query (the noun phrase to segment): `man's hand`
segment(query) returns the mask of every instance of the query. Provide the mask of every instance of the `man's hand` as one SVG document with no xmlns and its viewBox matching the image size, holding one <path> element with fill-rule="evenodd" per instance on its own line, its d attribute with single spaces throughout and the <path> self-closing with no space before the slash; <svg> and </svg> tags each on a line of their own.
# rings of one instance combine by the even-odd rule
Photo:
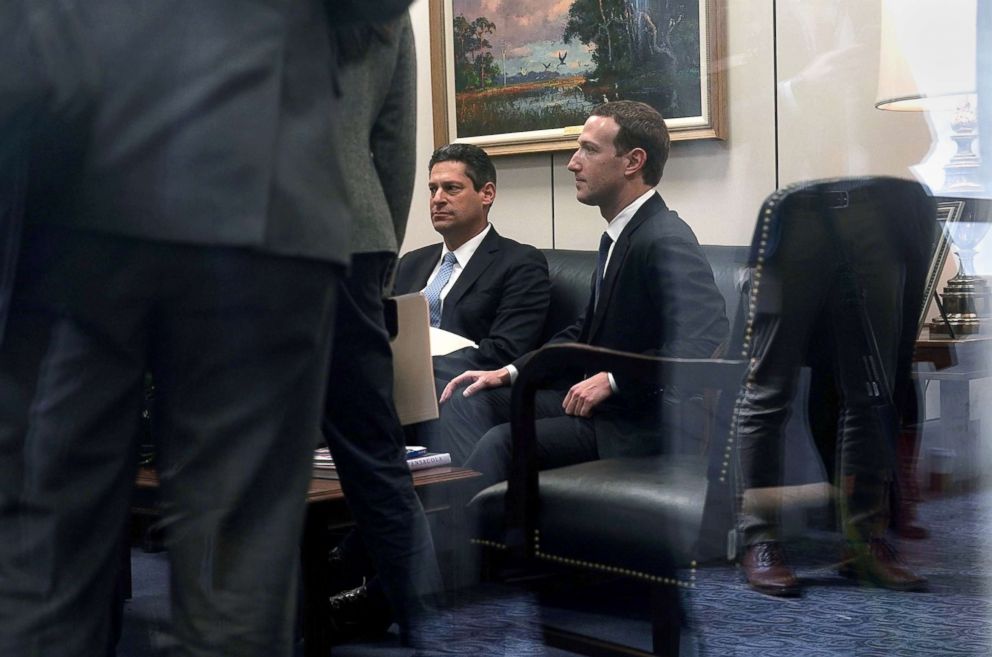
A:
<svg viewBox="0 0 992 657">
<path fill-rule="evenodd" d="M 572 386 L 566 395 L 562 404 L 565 414 L 582 417 L 591 417 L 592 410 L 602 402 L 613 394 L 607 372 L 600 372 Z"/>
<path fill-rule="evenodd" d="M 448 383 L 440 396 L 439 403 L 444 403 L 451 398 L 457 388 L 469 382 L 469 384 L 462 393 L 466 398 L 481 390 L 508 385 L 510 381 L 510 373 L 505 367 L 498 370 L 482 371 L 467 371 L 457 376 Z"/>
</svg>

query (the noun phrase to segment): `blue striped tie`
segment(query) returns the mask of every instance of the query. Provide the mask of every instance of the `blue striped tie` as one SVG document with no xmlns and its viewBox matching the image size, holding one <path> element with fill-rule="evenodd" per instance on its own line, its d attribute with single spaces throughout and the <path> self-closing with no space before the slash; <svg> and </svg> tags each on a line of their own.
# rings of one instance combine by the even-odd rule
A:
<svg viewBox="0 0 992 657">
<path fill-rule="evenodd" d="M 434 278 L 430 283 L 422 292 L 429 304 L 430 325 L 433 327 L 439 327 L 441 318 L 441 292 L 450 279 L 454 266 L 457 262 L 453 253 L 449 252 L 444 255 L 440 269 Z"/>
</svg>

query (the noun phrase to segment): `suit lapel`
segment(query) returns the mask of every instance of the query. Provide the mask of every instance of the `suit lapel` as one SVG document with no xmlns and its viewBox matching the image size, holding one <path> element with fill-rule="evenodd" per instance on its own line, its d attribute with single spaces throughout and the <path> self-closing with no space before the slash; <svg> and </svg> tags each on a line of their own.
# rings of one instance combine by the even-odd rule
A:
<svg viewBox="0 0 992 657">
<path fill-rule="evenodd" d="M 442 248 L 442 244 L 438 243 L 425 250 L 422 257 L 415 263 L 412 272 L 408 285 L 408 289 L 404 290 L 404 293 L 414 293 L 423 290 L 426 286 L 431 273 L 440 258 Z"/>
<path fill-rule="evenodd" d="M 491 228 L 459 276 L 454 285 L 445 297 L 442 315 L 442 324 L 444 324 L 444 317 L 455 308 L 462 297 L 496 258 L 499 251 L 501 238 L 496 232 L 495 228 Z"/>
<path fill-rule="evenodd" d="M 590 341 L 595 336 L 605 317 L 606 312 L 612 300 L 613 292 L 629 251 L 632 236 L 641 225 L 666 206 L 659 195 L 656 193 L 640 207 L 619 237 L 611 255 L 600 291 L 600 298 L 595 310 L 588 335 Z"/>
</svg>

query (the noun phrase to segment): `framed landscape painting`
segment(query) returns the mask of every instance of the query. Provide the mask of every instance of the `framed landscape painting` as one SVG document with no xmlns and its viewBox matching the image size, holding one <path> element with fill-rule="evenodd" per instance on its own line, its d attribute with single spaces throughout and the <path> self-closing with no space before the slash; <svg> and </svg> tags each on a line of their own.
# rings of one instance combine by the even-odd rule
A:
<svg viewBox="0 0 992 657">
<path fill-rule="evenodd" d="M 492 155 L 571 149 L 591 108 L 602 102 L 624 99 L 644 101 L 662 112 L 674 139 L 723 138 L 723 86 L 721 63 L 723 40 L 722 0 L 430 0 L 434 124 L 436 145 L 462 140 L 482 146 Z"/>
</svg>

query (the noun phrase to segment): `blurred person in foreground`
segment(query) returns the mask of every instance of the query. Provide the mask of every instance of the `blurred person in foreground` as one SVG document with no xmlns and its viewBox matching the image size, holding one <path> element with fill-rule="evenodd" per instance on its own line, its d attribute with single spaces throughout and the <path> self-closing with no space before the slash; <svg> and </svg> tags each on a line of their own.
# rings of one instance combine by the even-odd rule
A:
<svg viewBox="0 0 992 657">
<path fill-rule="evenodd" d="M 404 435 L 393 401 L 392 353 L 385 321 L 383 300 L 405 231 L 414 186 L 416 114 L 416 61 L 414 41 L 409 15 L 384 25 L 337 28 L 342 95 L 350 111 L 341 116 L 341 151 L 350 172 L 344 183 L 353 201 L 352 249 L 351 268 L 339 285 L 337 316 L 323 432 L 338 471 L 346 499 L 358 526 L 330 555 L 329 600 L 328 620 L 331 643 L 384 632 L 394 617 L 407 641 L 428 607 L 429 597 L 442 587 L 430 532 L 407 465 Z M 364 575 L 378 574 L 362 587 Z"/>
<path fill-rule="evenodd" d="M 783 549 L 781 511 L 791 494 L 783 454 L 789 436 L 785 430 L 802 365 L 812 364 L 815 377 L 809 403 L 824 461 L 835 482 L 839 521 L 846 539 L 839 574 L 876 586 L 899 591 L 923 591 L 928 581 L 905 564 L 887 538 L 899 418 L 916 394 L 910 376 L 926 273 L 931 258 L 936 226 L 934 200 L 919 183 L 895 178 L 859 177 L 801 183 L 766 202 L 754 235 L 752 261 L 754 271 L 747 333 L 750 337 L 749 370 L 737 409 L 736 429 L 742 489 L 738 526 L 745 545 L 740 567 L 750 588 L 773 597 L 798 597 L 803 589 Z M 823 439 L 821 424 L 832 429 L 836 440 Z"/>
<path fill-rule="evenodd" d="M 335 57 L 329 25 L 395 16 L 409 3 L 319 2 L 152 0 L 146 2 L 17 0 L 0 7 L 0 44 L 8 64 L 0 75 L 0 182 L 3 187 L 0 374 L 0 651 L 2 657 L 65 657 L 112 652 L 112 595 L 135 470 L 144 374 L 149 370 L 155 379 L 162 508 L 171 572 L 172 621 L 179 655 L 288 656 L 292 647 L 301 525 L 324 396 L 337 281 L 347 263 L 350 215 L 337 157 Z"/>
</svg>

